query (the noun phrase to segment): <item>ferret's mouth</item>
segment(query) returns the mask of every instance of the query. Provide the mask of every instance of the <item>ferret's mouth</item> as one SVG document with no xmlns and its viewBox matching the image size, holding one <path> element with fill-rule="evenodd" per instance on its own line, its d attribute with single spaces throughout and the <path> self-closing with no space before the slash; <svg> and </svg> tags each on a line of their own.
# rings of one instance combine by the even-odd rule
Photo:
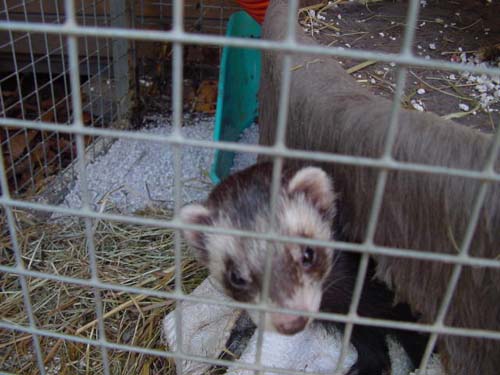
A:
<svg viewBox="0 0 500 375">
<path fill-rule="evenodd" d="M 272 324 L 278 333 L 286 335 L 293 335 L 304 330 L 309 322 L 310 318 L 302 316 L 296 315 L 292 315 L 277 313 L 271 313 L 271 320 Z"/>
</svg>

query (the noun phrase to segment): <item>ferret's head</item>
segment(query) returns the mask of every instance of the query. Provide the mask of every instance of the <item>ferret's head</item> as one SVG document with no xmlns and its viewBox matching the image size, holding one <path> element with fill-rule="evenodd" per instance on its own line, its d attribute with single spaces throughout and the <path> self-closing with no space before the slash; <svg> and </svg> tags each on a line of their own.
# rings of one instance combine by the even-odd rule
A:
<svg viewBox="0 0 500 375">
<path fill-rule="evenodd" d="M 249 230 L 262 233 L 271 230 L 281 235 L 304 237 L 313 239 L 328 240 L 332 237 L 331 225 L 334 214 L 335 197 L 331 180 L 323 170 L 315 167 L 308 167 L 293 171 L 285 170 L 277 202 L 275 227 L 271 229 L 270 191 L 272 168 L 271 164 L 261 164 L 231 176 L 214 189 L 204 205 L 192 204 L 184 207 L 181 212 L 183 222 L 225 228 Z M 269 302 L 278 307 L 317 312 L 322 298 L 324 281 L 330 271 L 332 260 L 332 249 L 233 236 L 184 230 L 184 236 L 191 247 L 195 249 L 199 260 L 207 266 L 212 276 L 222 285 L 229 296 L 238 301 L 258 303 L 260 299 L 267 254 L 272 247 L 273 253 Z M 307 317 L 269 312 L 266 316 L 266 329 L 275 330 L 283 334 L 294 334 L 304 329 L 309 321 Z"/>
</svg>

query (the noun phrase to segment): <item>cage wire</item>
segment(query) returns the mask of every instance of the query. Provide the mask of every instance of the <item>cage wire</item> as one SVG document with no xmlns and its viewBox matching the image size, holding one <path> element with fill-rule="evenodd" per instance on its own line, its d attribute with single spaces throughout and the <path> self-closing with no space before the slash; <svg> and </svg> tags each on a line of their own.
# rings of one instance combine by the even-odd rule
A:
<svg viewBox="0 0 500 375">
<path fill-rule="evenodd" d="M 106 339 L 103 306 L 103 291 L 123 292 L 173 300 L 226 305 L 260 312 L 261 322 L 265 312 L 298 313 L 267 305 L 271 267 L 270 256 L 266 264 L 261 303 L 256 305 L 236 302 L 224 302 L 183 293 L 182 282 L 180 229 L 187 228 L 222 234 L 314 245 L 359 252 L 363 254 L 348 315 L 306 312 L 307 316 L 346 323 L 343 347 L 339 364 L 343 362 L 354 324 L 415 330 L 431 334 L 420 368 L 425 368 L 439 335 L 459 335 L 500 340 L 500 332 L 445 326 L 444 318 L 463 266 L 500 268 L 500 260 L 469 257 L 468 250 L 489 183 L 500 183 L 500 175 L 494 171 L 493 164 L 500 146 L 500 130 L 496 133 L 488 162 L 482 172 L 400 162 L 391 158 L 407 67 L 412 66 L 499 75 L 500 69 L 481 66 L 468 66 L 416 57 L 411 51 L 419 9 L 419 0 L 409 1 L 403 44 L 399 54 L 298 44 L 294 39 L 294 22 L 298 8 L 298 0 L 290 1 L 287 39 L 283 42 L 223 37 L 227 16 L 237 8 L 222 1 L 187 1 L 129 2 L 121 0 L 73 1 L 33 1 L 3 0 L 0 18 L 2 64 L 3 75 L 0 81 L 2 150 L 0 154 L 2 194 L 0 198 L 16 262 L 15 266 L 0 264 L 0 273 L 18 276 L 27 322 L 23 325 L 0 319 L 0 329 L 31 334 L 39 372 L 45 375 L 44 352 L 39 342 L 42 337 L 100 347 L 104 373 L 110 375 L 109 350 L 120 350 L 176 360 L 191 360 L 226 367 L 230 362 L 183 353 L 179 342 L 175 351 L 167 351 L 111 342 Z M 287 149 L 284 144 L 291 74 L 291 56 L 284 58 L 276 142 L 272 147 L 191 139 L 182 136 L 184 50 L 187 45 L 241 47 L 379 61 L 394 62 L 399 66 L 390 124 L 383 155 L 377 159 Z M 182 204 L 180 158 L 182 145 L 270 155 L 274 160 L 271 206 L 274 213 L 284 157 L 290 158 L 376 167 L 379 173 L 365 242 L 360 244 L 292 238 L 271 232 L 261 233 L 184 224 L 179 221 L 178 212 Z M 464 177 L 482 181 L 464 239 L 457 255 L 441 254 L 378 246 L 373 241 L 387 176 L 390 170 L 396 170 Z M 174 217 L 169 220 L 93 211 L 89 203 L 85 164 L 99 151 L 96 138 L 112 138 L 159 142 L 174 148 Z M 410 257 L 454 264 L 453 273 L 434 324 L 421 324 L 360 317 L 356 314 L 370 254 Z M 99 277 L 93 227 L 98 220 L 175 229 L 175 290 L 168 292 L 104 281 Z M 71 215 L 84 220 L 90 278 L 81 278 L 37 271 L 26 266 L 21 253 L 14 213 L 16 209 Z M 170 45 L 173 132 L 169 135 L 153 135 L 143 132 L 132 132 L 115 124 L 126 117 L 132 105 L 130 92 L 137 89 L 132 76 L 137 68 L 147 75 L 145 56 L 137 57 L 141 44 L 166 43 Z M 57 332 L 37 325 L 27 284 L 29 279 L 49 280 L 93 289 L 98 339 Z M 63 170 L 80 175 L 83 206 L 77 209 L 23 199 L 22 192 L 39 190 L 41 181 Z M 240 363 L 237 367 L 263 372 L 272 370 L 261 364 L 263 330 L 258 329 L 257 361 L 253 364 Z M 182 338 L 181 311 L 176 309 L 176 337 Z M 295 374 L 304 372 L 273 368 L 274 373 Z M 41 99 L 44 90 L 49 93 L 46 100 Z M 182 373 L 181 362 L 177 361 L 178 371 Z M 34 137 L 41 137 L 41 142 L 33 142 Z"/>
<path fill-rule="evenodd" d="M 67 37 L 63 34 L 4 31 L 0 37 L 0 51 L 2 57 L 0 85 L 2 117 L 47 122 L 64 125 L 72 123 L 72 97 L 70 88 Z M 129 95 L 134 81 L 130 75 L 130 69 L 137 69 L 137 76 L 147 76 L 156 65 L 151 63 L 152 56 L 145 51 L 152 50 L 155 54 L 161 49 L 148 43 L 139 43 L 132 45 L 125 39 L 104 38 L 96 35 L 79 37 L 78 57 L 79 71 L 82 78 L 82 111 L 85 125 L 91 127 L 107 127 L 124 117 L 132 108 Z M 2 127 L 1 144 L 5 154 L 6 169 L 9 185 L 15 194 L 39 191 L 50 177 L 65 169 L 69 173 L 64 181 L 58 181 L 62 187 L 75 177 L 76 141 L 72 134 L 63 135 L 57 131 L 36 132 L 32 130 Z M 172 27 L 171 16 L 172 2 L 164 1 L 152 2 L 142 1 L 134 2 L 102 0 L 91 1 L 83 0 L 75 2 L 75 21 L 78 25 L 93 27 L 136 27 L 142 29 L 168 30 Z M 37 22 L 45 24 L 60 25 L 67 21 L 64 4 L 61 0 L 48 2 L 33 1 L 2 0 L 0 11 L 0 21 Z M 208 4 L 192 1 L 185 4 L 186 12 L 189 16 L 185 18 L 186 30 L 223 35 L 228 15 L 235 10 L 236 6 L 221 6 L 225 2 L 217 1 Z M 96 142 L 94 136 L 85 136 L 85 144 L 92 159 L 108 145 L 104 141 Z M 163 51 L 153 62 L 166 64 L 162 71 L 171 71 L 171 66 L 164 63 L 171 60 L 171 50 Z M 200 81 L 205 75 L 199 65 L 194 68 Z M 217 64 L 210 66 L 213 78 Z M 131 127 L 124 122 L 119 122 L 121 128 Z"/>
</svg>

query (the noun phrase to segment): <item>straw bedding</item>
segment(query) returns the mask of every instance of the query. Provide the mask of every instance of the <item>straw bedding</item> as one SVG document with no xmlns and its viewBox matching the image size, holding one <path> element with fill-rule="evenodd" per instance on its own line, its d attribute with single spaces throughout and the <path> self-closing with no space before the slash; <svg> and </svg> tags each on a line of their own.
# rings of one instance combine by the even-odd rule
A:
<svg viewBox="0 0 500 375">
<path fill-rule="evenodd" d="M 93 223 L 99 278 L 105 282 L 168 291 L 174 289 L 174 230 L 103 221 Z M 78 220 L 47 222 L 25 212 L 15 211 L 18 239 L 25 266 L 31 270 L 85 279 L 90 277 L 84 221 Z M 28 278 L 28 284 L 37 326 L 42 329 L 96 339 L 97 335 L 94 295 L 91 288 L 42 279 Z M 176 306 L 171 300 L 106 290 L 101 293 L 104 308 L 106 337 L 108 341 L 161 350 L 165 349 L 159 328 L 163 317 Z M 40 338 L 48 374 L 102 374 L 102 361 L 99 348 L 45 337 Z M 0 372 L 7 371 L 19 374 L 38 374 L 31 336 L 21 332 L 0 330 Z M 113 374 L 167 374 L 174 373 L 173 363 L 167 359 L 127 352 L 110 350 L 108 354 Z M 1 274 L 0 279 L 0 317 L 13 324 L 28 325 L 19 278 L 11 274 Z M 184 292 L 189 293 L 205 278 L 206 273 L 183 248 L 182 271 Z M 2 265 L 14 265 L 15 261 L 10 236 L 3 230 L 0 239 L 0 261 Z M 145 216 L 169 218 L 172 214 L 168 211 L 150 210 L 138 213 Z M 2 228 L 6 229 L 5 222 L 1 222 Z"/>
</svg>

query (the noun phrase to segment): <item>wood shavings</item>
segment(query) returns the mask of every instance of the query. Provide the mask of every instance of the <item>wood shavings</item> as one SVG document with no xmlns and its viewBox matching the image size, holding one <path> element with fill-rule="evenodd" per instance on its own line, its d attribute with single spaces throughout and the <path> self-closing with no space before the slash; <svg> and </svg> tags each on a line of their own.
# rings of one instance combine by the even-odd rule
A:
<svg viewBox="0 0 500 375">
<path fill-rule="evenodd" d="M 425 109 L 423 102 L 421 100 L 417 100 L 413 99 L 410 103 L 412 107 L 418 111 L 422 112 L 426 110 Z"/>
</svg>

